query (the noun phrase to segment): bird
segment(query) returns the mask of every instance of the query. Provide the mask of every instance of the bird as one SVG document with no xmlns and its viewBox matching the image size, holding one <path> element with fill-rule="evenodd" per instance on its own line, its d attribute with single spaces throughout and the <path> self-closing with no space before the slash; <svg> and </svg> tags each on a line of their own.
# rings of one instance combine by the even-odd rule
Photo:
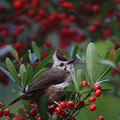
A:
<svg viewBox="0 0 120 120">
<path fill-rule="evenodd" d="M 60 101 L 63 96 L 65 96 L 65 91 L 67 87 L 68 87 L 71 82 L 72 84 L 71 72 L 74 76 L 75 75 L 75 71 L 73 63 L 75 62 L 75 59 L 70 59 L 66 56 L 58 49 L 57 49 L 53 55 L 53 63 L 52 67 L 48 69 L 37 77 L 33 82 L 28 90 L 21 96 L 17 98 L 9 104 L 9 106 L 13 104 L 22 99 L 25 100 L 31 100 L 35 103 L 40 96 L 40 95 L 45 94 L 46 97 L 48 102 L 48 105 L 52 104 L 55 100 L 56 102 Z M 62 92 L 57 92 L 59 91 L 64 91 Z"/>
</svg>

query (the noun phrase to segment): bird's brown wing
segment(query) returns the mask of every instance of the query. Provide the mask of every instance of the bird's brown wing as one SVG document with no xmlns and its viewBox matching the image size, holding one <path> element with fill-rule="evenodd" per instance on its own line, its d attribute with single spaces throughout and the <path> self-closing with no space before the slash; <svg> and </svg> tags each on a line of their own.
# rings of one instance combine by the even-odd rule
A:
<svg viewBox="0 0 120 120">
<path fill-rule="evenodd" d="M 67 77 L 69 73 L 65 71 L 56 69 L 55 68 L 53 69 L 49 69 L 47 70 L 35 79 L 35 80 L 27 92 L 28 94 L 32 92 L 36 92 L 35 91 L 43 89 L 52 85 L 58 84 L 64 82 L 66 77 Z"/>
<path fill-rule="evenodd" d="M 28 99 L 33 99 L 35 102 L 36 98 L 35 99 L 36 95 L 35 93 L 34 95 L 34 92 L 38 93 L 37 91 L 41 90 L 39 91 L 43 92 L 41 91 L 45 89 L 43 88 L 46 88 L 52 85 L 58 84 L 63 82 L 67 79 L 65 78 L 70 74 L 65 71 L 60 70 L 56 69 L 49 69 L 47 70 L 35 79 L 35 80 L 27 92 L 23 95 L 19 97 L 10 103 L 9 105 L 11 105 L 15 103 L 21 99 L 30 100 Z M 37 94 L 37 95 L 41 95 L 39 94 L 41 93 Z"/>
</svg>

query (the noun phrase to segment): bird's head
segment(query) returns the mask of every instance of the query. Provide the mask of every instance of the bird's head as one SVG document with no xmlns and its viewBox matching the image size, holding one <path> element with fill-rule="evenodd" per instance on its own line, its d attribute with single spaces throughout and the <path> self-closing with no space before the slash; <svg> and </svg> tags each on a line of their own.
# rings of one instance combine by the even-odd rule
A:
<svg viewBox="0 0 120 120">
<path fill-rule="evenodd" d="M 74 68 L 73 64 L 75 60 L 73 58 L 72 60 L 68 58 L 62 53 L 58 50 L 56 50 L 53 56 L 53 67 L 55 68 L 59 68 L 57 69 L 63 70 L 74 73 Z"/>
</svg>

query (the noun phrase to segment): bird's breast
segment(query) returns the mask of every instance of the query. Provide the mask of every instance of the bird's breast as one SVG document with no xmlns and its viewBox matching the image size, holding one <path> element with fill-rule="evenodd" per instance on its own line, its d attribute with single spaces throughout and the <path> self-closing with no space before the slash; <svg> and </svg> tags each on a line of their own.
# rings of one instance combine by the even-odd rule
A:
<svg viewBox="0 0 120 120">
<path fill-rule="evenodd" d="M 48 98 L 48 104 L 52 104 L 54 100 L 55 101 L 60 101 L 63 96 L 65 95 L 65 91 L 62 91 L 66 89 L 66 87 L 70 84 L 68 83 L 61 83 L 59 84 L 50 86 L 50 87 L 45 90 L 46 97 Z"/>
</svg>

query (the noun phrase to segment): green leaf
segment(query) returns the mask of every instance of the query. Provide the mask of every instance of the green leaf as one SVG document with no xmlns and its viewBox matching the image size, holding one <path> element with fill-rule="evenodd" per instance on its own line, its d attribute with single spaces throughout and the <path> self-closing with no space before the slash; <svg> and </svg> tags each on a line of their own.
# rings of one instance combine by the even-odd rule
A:
<svg viewBox="0 0 120 120">
<path fill-rule="evenodd" d="M 87 70 L 90 77 L 92 83 L 96 70 L 97 60 L 97 56 L 96 47 L 93 43 L 89 43 L 89 44 L 86 51 L 86 60 Z"/>
<path fill-rule="evenodd" d="M 64 50 L 60 48 L 59 49 L 60 51 L 69 58 L 71 58 L 69 54 L 69 53 Z"/>
<path fill-rule="evenodd" d="M 33 67 L 31 65 L 27 65 L 27 75 L 25 84 L 25 88 L 28 84 L 28 88 L 31 84 L 32 78 Z"/>
<path fill-rule="evenodd" d="M 100 12 L 101 17 L 104 18 L 108 11 L 109 6 L 110 7 L 108 3 L 106 2 L 104 2 L 101 7 Z"/>
<path fill-rule="evenodd" d="M 26 118 L 26 116 L 24 111 L 21 107 L 18 111 L 18 114 L 25 118 Z"/>
<path fill-rule="evenodd" d="M 106 92 L 107 91 L 111 91 L 113 89 L 103 89 L 101 90 Z"/>
<path fill-rule="evenodd" d="M 9 78 L 15 82 L 15 79 L 13 77 L 7 70 L 2 67 L 0 67 L 0 70 L 4 72 Z"/>
<path fill-rule="evenodd" d="M 117 65 L 120 61 L 120 47 L 118 50 L 117 48 L 116 55 L 116 63 Z"/>
<path fill-rule="evenodd" d="M 13 95 L 17 98 L 20 96 L 18 92 L 19 91 L 17 91 L 13 89 L 11 89 Z"/>
<path fill-rule="evenodd" d="M 29 55 L 29 54 L 28 50 L 21 59 L 21 63 L 25 61 Z"/>
<path fill-rule="evenodd" d="M 71 76 L 76 89 L 77 90 L 79 90 L 77 81 L 76 81 L 75 77 L 71 72 Z"/>
<path fill-rule="evenodd" d="M 100 75 L 100 76 L 96 82 L 100 81 L 103 77 L 109 73 L 113 68 L 110 66 L 103 66 L 103 69 Z"/>
<path fill-rule="evenodd" d="M 34 75 L 32 80 L 33 80 L 39 76 L 39 75 L 47 70 L 47 68 L 44 68 L 40 70 Z"/>
<path fill-rule="evenodd" d="M 40 50 L 35 42 L 33 40 L 32 44 L 32 48 L 34 52 L 40 61 L 41 57 Z"/>
<path fill-rule="evenodd" d="M 25 85 L 27 77 L 28 71 L 27 71 L 23 73 L 22 83 L 24 88 L 26 88 L 26 85 Z"/>
<path fill-rule="evenodd" d="M 32 56 L 30 48 L 28 51 L 29 53 L 29 58 L 30 62 L 34 62 L 32 60 Z"/>
<path fill-rule="evenodd" d="M 26 72 L 26 69 L 24 64 L 21 64 L 20 67 L 20 76 L 22 81 L 23 77 L 24 72 Z"/>
<path fill-rule="evenodd" d="M 115 66 L 116 68 L 116 64 L 113 62 L 109 60 L 107 60 L 101 59 L 99 62 L 99 63 L 104 65 L 108 65 L 114 68 Z"/>
<path fill-rule="evenodd" d="M 114 35 L 116 36 L 120 36 L 120 33 L 119 35 L 120 31 L 120 30 L 117 23 L 114 19 L 111 19 L 110 25 L 112 29 Z"/>
<path fill-rule="evenodd" d="M 80 81 L 86 80 L 84 71 L 82 69 L 78 69 L 77 72 L 77 81 L 78 85 L 82 82 Z"/>
<path fill-rule="evenodd" d="M 18 74 L 15 68 L 13 63 L 12 62 L 9 58 L 6 58 L 6 63 L 8 70 L 16 81 L 16 82 L 21 88 L 21 82 L 18 76 Z"/>
<path fill-rule="evenodd" d="M 113 45 L 113 41 L 112 40 L 108 38 L 109 39 L 107 39 L 104 41 L 101 40 L 101 39 L 94 42 L 94 43 L 96 47 L 97 52 L 100 57 L 105 58 L 107 53 L 108 53 L 108 49 L 111 47 L 112 49 Z M 101 48 L 102 48 L 102 49 L 101 50 Z"/>
<path fill-rule="evenodd" d="M 38 75 L 40 70 L 45 67 L 52 58 L 52 55 L 50 55 L 46 57 L 38 66 L 35 70 L 34 70 L 32 75 L 33 75 L 33 78 L 36 78 L 34 76 L 37 76 Z"/>
<path fill-rule="evenodd" d="M 13 119 L 15 116 L 15 114 L 13 113 L 11 113 L 9 114 L 10 120 L 14 120 Z"/>
<path fill-rule="evenodd" d="M 80 91 L 81 90 L 82 90 L 86 88 L 88 86 L 84 85 L 80 85 L 78 86 Z"/>
<path fill-rule="evenodd" d="M 11 51 L 10 49 L 10 53 L 14 56 L 17 61 L 19 61 L 19 57 L 17 52 L 13 47 Z"/>
<path fill-rule="evenodd" d="M 38 109 L 40 116 L 42 120 L 48 120 L 48 116 L 47 112 L 48 110 L 46 97 L 43 93 L 38 99 L 37 101 Z"/>
<path fill-rule="evenodd" d="M 76 45 L 73 50 L 72 54 L 72 58 L 75 59 L 76 59 L 76 55 L 78 51 L 78 45 Z"/>
<path fill-rule="evenodd" d="M 0 107 L 0 109 L 4 109 L 2 110 L 6 109 L 6 105 L 2 104 Z"/>
<path fill-rule="evenodd" d="M 51 49 L 45 46 L 45 48 L 47 52 L 47 56 L 51 54 L 52 54 L 52 53 Z"/>
<path fill-rule="evenodd" d="M 66 94 L 65 99 L 67 101 L 69 101 L 71 94 L 72 96 L 71 101 L 72 100 L 74 100 L 75 96 L 73 93 L 76 91 L 75 87 L 73 83 L 70 83 L 66 90 Z M 74 95 L 72 95 L 72 94 L 73 94 Z"/>
</svg>

